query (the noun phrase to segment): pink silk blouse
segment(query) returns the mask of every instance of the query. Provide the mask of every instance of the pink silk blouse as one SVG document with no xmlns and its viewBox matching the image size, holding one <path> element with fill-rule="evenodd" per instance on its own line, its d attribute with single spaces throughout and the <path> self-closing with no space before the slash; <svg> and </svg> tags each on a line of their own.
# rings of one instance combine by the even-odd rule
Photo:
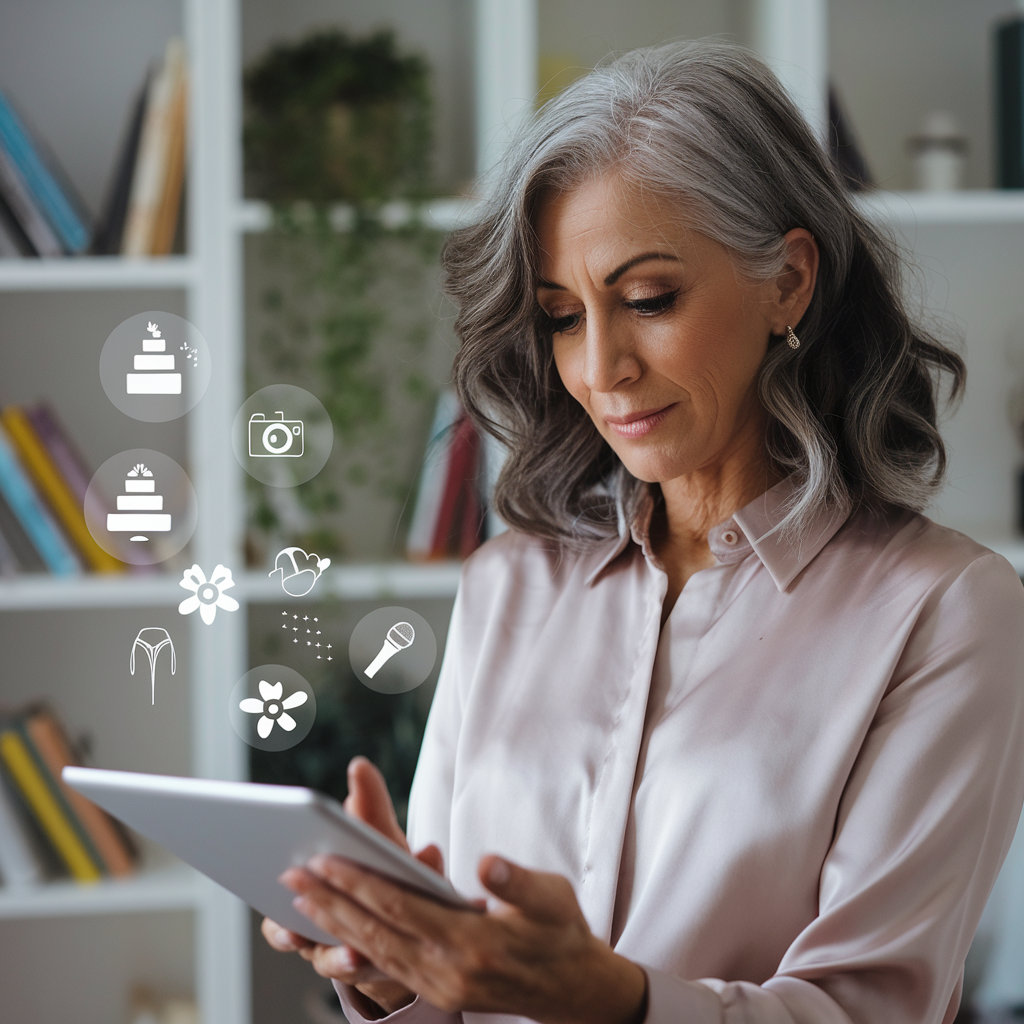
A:
<svg viewBox="0 0 1024 1024">
<path fill-rule="evenodd" d="M 492 851 L 530 868 L 561 873 L 571 881 L 592 931 L 647 971 L 650 1024 L 950 1024 L 958 1008 L 964 959 L 1017 823 L 1024 795 L 1024 587 L 1008 562 L 962 535 L 909 512 L 886 520 L 842 511 L 824 514 L 794 542 L 773 531 L 792 485 L 785 480 L 709 533 L 716 564 L 689 578 L 663 628 L 660 623 L 667 580 L 647 541 L 652 501 L 623 535 L 584 554 L 559 554 L 544 541 L 511 531 L 485 544 L 465 565 L 411 798 L 408 838 L 415 849 L 437 843 L 456 887 L 469 896 L 485 895 L 475 874 L 480 857 Z M 511 1024 L 518 1016 L 443 1013 L 419 999 L 385 1019 L 396 1024 Z M 341 991 L 351 1021 L 364 1021 Z"/>
</svg>

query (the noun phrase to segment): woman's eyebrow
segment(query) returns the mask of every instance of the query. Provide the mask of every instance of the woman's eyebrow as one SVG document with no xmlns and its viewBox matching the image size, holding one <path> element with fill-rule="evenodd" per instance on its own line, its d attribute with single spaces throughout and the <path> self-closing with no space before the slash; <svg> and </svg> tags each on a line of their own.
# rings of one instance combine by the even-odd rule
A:
<svg viewBox="0 0 1024 1024">
<path fill-rule="evenodd" d="M 642 263 L 654 260 L 678 262 L 682 262 L 680 258 L 672 254 L 654 251 L 635 256 L 622 264 L 605 277 L 604 286 L 612 286 L 627 271 Z M 567 290 L 565 286 L 539 277 L 536 287 L 551 290 Z"/>
<path fill-rule="evenodd" d="M 642 263 L 653 260 L 681 262 L 680 258 L 670 253 L 653 251 L 635 256 L 622 264 L 605 277 L 604 282 L 605 286 L 611 286 L 628 270 Z"/>
</svg>

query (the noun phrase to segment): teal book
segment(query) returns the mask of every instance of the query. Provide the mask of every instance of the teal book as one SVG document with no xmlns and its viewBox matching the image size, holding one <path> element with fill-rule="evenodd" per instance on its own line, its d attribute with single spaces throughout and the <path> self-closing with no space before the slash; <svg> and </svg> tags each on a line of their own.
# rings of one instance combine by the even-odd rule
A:
<svg viewBox="0 0 1024 1024">
<path fill-rule="evenodd" d="M 48 569 L 56 575 L 65 576 L 78 574 L 82 571 L 79 561 L 47 508 L 42 502 L 24 471 L 4 428 L 0 425 L 0 493 L 21 527 L 28 536 Z"/>
<path fill-rule="evenodd" d="M 83 252 L 89 245 L 91 233 L 81 213 L 47 163 L 23 122 L 6 96 L 0 91 L 0 143 L 23 179 L 36 204 L 56 233 L 66 251 L 73 254 Z"/>
</svg>

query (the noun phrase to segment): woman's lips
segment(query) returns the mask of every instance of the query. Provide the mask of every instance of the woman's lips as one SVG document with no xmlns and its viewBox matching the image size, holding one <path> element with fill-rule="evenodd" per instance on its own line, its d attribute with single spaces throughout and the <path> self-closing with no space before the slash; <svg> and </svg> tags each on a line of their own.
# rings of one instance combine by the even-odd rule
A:
<svg viewBox="0 0 1024 1024">
<path fill-rule="evenodd" d="M 605 418 L 611 429 L 621 436 L 635 438 L 643 436 L 655 429 L 667 416 L 674 407 L 676 402 L 659 409 L 644 411 L 624 417 Z"/>
</svg>

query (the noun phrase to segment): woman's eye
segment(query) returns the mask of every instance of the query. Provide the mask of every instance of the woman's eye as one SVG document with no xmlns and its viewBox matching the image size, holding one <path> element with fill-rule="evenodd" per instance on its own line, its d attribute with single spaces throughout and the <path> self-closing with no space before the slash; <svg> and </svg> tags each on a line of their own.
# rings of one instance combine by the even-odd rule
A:
<svg viewBox="0 0 1024 1024">
<path fill-rule="evenodd" d="M 680 290 L 676 289 L 650 298 L 627 301 L 626 306 L 643 315 L 655 314 L 671 308 Z"/>
<path fill-rule="evenodd" d="M 577 313 L 559 317 L 548 317 L 548 325 L 552 334 L 563 333 L 568 333 L 577 327 L 580 323 L 582 319 L 582 315 Z"/>
</svg>

